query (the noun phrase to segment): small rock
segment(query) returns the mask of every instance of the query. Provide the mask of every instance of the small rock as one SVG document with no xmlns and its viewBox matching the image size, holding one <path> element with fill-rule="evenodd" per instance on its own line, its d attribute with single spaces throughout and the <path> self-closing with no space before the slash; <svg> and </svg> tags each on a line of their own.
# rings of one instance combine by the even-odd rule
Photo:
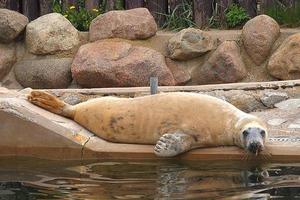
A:
<svg viewBox="0 0 300 200">
<path fill-rule="evenodd" d="M 256 97 L 248 93 L 246 93 L 242 91 L 236 90 L 237 91 L 231 90 L 233 91 L 227 92 L 225 93 L 227 101 L 232 104 L 236 107 L 245 112 L 248 113 L 256 111 L 263 109 L 263 107 L 262 103 L 255 98 Z"/>
<path fill-rule="evenodd" d="M 267 66 L 267 68 L 270 74 L 275 77 L 282 80 L 287 80 L 300 79 L 300 56 L 299 58 L 300 52 L 300 33 L 293 35 L 286 39 L 273 55 L 271 57 Z"/>
<path fill-rule="evenodd" d="M 179 65 L 180 64 L 168 58 L 166 58 L 166 63 L 168 67 L 171 71 L 175 80 L 176 84 L 174 85 L 185 85 L 187 82 L 191 80 L 191 76 L 189 72 L 183 67 Z"/>
<path fill-rule="evenodd" d="M 300 124 L 300 117 L 299 119 L 297 119 L 293 122 L 299 124 Z"/>
<path fill-rule="evenodd" d="M 71 68 L 72 58 L 51 58 L 53 59 L 31 60 L 23 60 L 17 63 L 14 68 L 15 72 L 16 78 L 20 84 L 24 87 L 39 88 L 67 88 L 70 84 L 72 80 L 70 67 Z"/>
<path fill-rule="evenodd" d="M 151 37 L 155 35 L 157 31 L 157 26 L 155 21 L 153 17 L 149 11 L 145 8 L 138 8 L 134 9 L 121 11 L 111 11 L 104 14 L 100 15 L 93 20 L 91 24 L 89 33 L 90 37 L 90 41 L 94 41 L 103 39 L 108 38 L 113 38 L 136 39 L 145 39 Z"/>
<path fill-rule="evenodd" d="M 77 29 L 72 25 L 70 21 L 60 14 L 56 13 L 49 13 L 51 14 L 44 15 L 31 22 L 27 25 L 26 32 L 26 45 L 30 52 L 34 54 L 52 54 L 63 51 L 70 50 L 79 44 L 79 37 Z"/>
<path fill-rule="evenodd" d="M 132 46 L 131 44 L 124 42 L 102 41 L 97 41 L 97 42 L 86 44 L 80 47 L 76 55 L 72 65 L 72 75 L 78 84 L 84 87 L 124 87 L 145 86 L 149 86 L 149 81 L 150 77 L 158 77 L 159 85 L 175 85 L 175 81 L 170 70 L 166 65 L 164 56 L 160 53 L 152 49 L 138 46 Z"/>
<path fill-rule="evenodd" d="M 13 65 L 16 61 L 15 48 L 13 45 L 8 45 L 0 44 L 0 80 L 1 80 L 8 74 L 11 69 Z"/>
<path fill-rule="evenodd" d="M 78 95 L 74 94 L 70 95 L 69 95 L 64 98 L 63 97 L 63 101 L 71 105 L 75 105 L 82 102 L 82 100 Z"/>
<path fill-rule="evenodd" d="M 186 28 L 188 29 L 184 29 L 177 33 L 171 38 L 170 39 L 168 43 L 168 49 L 170 58 L 178 60 L 186 60 L 200 56 L 209 51 L 213 49 L 215 49 L 216 43 L 208 33 L 203 31 L 199 29 L 191 28 Z"/>
<path fill-rule="evenodd" d="M 266 15 L 260 15 L 250 20 L 244 25 L 242 33 L 242 38 L 245 49 L 252 60 L 256 65 L 260 65 L 261 64 L 266 60 L 270 53 L 273 45 L 275 41 L 276 41 L 280 34 L 280 28 L 277 22 L 272 18 Z"/>
<path fill-rule="evenodd" d="M 300 124 L 291 124 L 287 127 L 290 129 L 300 129 Z"/>
<path fill-rule="evenodd" d="M 15 11 L 10 10 L 6 9 L 0 9 L 0 42 L 6 43 L 10 43 L 11 42 L 20 35 L 20 34 L 25 28 L 28 23 L 28 18 L 25 16 Z"/>
<path fill-rule="evenodd" d="M 269 125 L 274 126 L 278 126 L 286 122 L 287 120 L 288 119 L 276 118 L 274 119 L 272 119 L 267 122 Z"/>
<path fill-rule="evenodd" d="M 260 99 L 265 106 L 269 108 L 274 108 L 274 106 L 275 104 L 285 100 L 288 99 L 288 95 L 286 93 L 280 92 L 266 92 Z"/>
<path fill-rule="evenodd" d="M 300 107 L 300 99 L 288 99 L 288 100 L 280 102 L 280 103 L 275 104 L 275 107 L 280 109 L 283 110 L 292 110 L 299 109 Z"/>
<path fill-rule="evenodd" d="M 245 78 L 247 74 L 247 71 L 244 64 L 240 54 L 240 49 L 235 41 L 226 41 L 222 43 L 204 64 L 204 65 L 194 69 L 193 74 L 193 80 L 199 84 L 216 83 L 230 83 L 239 81 Z"/>
</svg>

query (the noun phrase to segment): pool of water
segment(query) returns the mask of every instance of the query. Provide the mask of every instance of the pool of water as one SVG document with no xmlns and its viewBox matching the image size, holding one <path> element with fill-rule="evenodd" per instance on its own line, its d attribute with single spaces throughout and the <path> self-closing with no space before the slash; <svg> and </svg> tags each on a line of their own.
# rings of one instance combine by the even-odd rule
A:
<svg viewBox="0 0 300 200">
<path fill-rule="evenodd" d="M 11 199 L 15 200 L 22 199 L 91 199 L 262 199 L 300 199 L 300 163 L 257 163 L 249 161 L 231 162 L 216 162 L 156 161 L 104 161 L 98 162 L 49 161 L 25 158 L 0 158 L 0 200 L 5 199 Z"/>
</svg>

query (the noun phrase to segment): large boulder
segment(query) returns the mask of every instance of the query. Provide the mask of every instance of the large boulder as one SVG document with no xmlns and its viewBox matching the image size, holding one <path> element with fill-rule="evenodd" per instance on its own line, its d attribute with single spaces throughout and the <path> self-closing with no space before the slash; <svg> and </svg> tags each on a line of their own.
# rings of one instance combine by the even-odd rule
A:
<svg viewBox="0 0 300 200">
<path fill-rule="evenodd" d="M 67 88 L 70 84 L 72 80 L 71 71 L 72 58 L 49 58 L 48 59 L 34 60 L 23 60 L 17 63 L 14 67 L 14 69 L 17 81 L 24 87 L 39 88 Z"/>
<path fill-rule="evenodd" d="M 60 14 L 56 13 L 52 13 L 50 14 L 44 15 L 31 22 L 27 25 L 26 32 L 26 45 L 30 52 L 34 54 L 52 54 L 63 51 L 70 50 L 79 44 L 79 37 L 77 29 L 72 25 L 70 21 Z"/>
<path fill-rule="evenodd" d="M 209 51 L 215 48 L 215 42 L 209 34 L 199 29 L 191 28 L 186 28 L 188 29 L 184 29 L 177 33 L 171 38 L 170 39 L 168 43 L 168 47 L 169 57 L 173 59 L 182 60 L 186 60 L 200 56 Z"/>
<path fill-rule="evenodd" d="M 7 75 L 14 63 L 15 63 L 16 59 L 15 47 L 12 45 L 6 45 L 0 44 L 0 80 L 1 80 Z"/>
<path fill-rule="evenodd" d="M 90 41 L 94 41 L 107 38 L 114 38 L 135 39 L 145 39 L 150 37 L 156 34 L 157 30 L 157 26 L 155 21 L 153 17 L 149 11 L 145 8 L 138 8 L 124 11 L 111 11 L 99 16 L 93 20 L 90 26 Z"/>
<path fill-rule="evenodd" d="M 143 47 L 133 46 L 125 42 L 97 41 L 98 42 L 91 43 L 81 46 L 76 55 L 72 65 L 72 75 L 78 84 L 84 87 L 111 87 L 148 86 L 150 77 L 155 75 L 159 80 L 159 85 L 174 85 L 175 82 L 172 74 L 166 65 L 164 56 L 155 50 Z"/>
<path fill-rule="evenodd" d="M 188 70 L 184 67 L 178 62 L 172 60 L 168 58 L 166 58 L 166 63 L 168 67 L 172 73 L 175 81 L 175 85 L 184 85 L 190 81 L 191 80 L 191 76 Z"/>
<path fill-rule="evenodd" d="M 267 66 L 267 68 L 270 74 L 275 77 L 279 79 L 285 80 L 300 79 L 300 33 L 291 36 L 287 38 L 277 50 L 271 57 Z"/>
<path fill-rule="evenodd" d="M 273 45 L 275 41 L 276 41 L 280 34 L 280 28 L 277 22 L 272 18 L 266 15 L 260 15 L 250 20 L 244 25 L 242 33 L 242 38 L 245 49 L 252 60 L 256 65 L 260 65 L 261 64 L 266 60 L 270 53 Z"/>
<path fill-rule="evenodd" d="M 221 44 L 205 63 L 200 67 L 194 69 L 193 76 L 194 81 L 198 82 L 198 84 L 215 83 L 227 83 L 236 82 L 241 80 L 246 77 L 247 71 L 244 64 L 240 54 L 240 48 L 235 41 L 226 41 Z"/>
<path fill-rule="evenodd" d="M 15 11 L 10 10 L 6 9 L 0 9 L 0 42 L 7 43 L 12 42 L 25 28 L 28 23 L 28 18 L 25 16 Z"/>
</svg>

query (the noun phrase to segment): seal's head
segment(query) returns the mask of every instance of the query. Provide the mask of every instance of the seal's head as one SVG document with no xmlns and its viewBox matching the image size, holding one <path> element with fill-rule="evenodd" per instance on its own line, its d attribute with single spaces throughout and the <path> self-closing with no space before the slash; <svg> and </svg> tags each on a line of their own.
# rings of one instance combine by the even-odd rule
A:
<svg viewBox="0 0 300 200">
<path fill-rule="evenodd" d="M 257 155 L 262 151 L 264 150 L 265 146 L 265 141 L 267 141 L 268 135 L 267 131 L 267 127 L 265 123 L 262 120 L 255 116 L 247 114 L 244 114 L 236 124 L 236 128 L 237 132 L 236 137 L 234 137 L 234 143 L 238 146 L 253 154 Z"/>
<path fill-rule="evenodd" d="M 264 148 L 265 140 L 266 142 L 267 133 L 265 129 L 261 127 L 253 126 L 252 127 L 250 126 L 243 130 L 240 136 L 243 143 L 243 146 L 245 150 L 256 155 L 261 152 Z"/>
</svg>

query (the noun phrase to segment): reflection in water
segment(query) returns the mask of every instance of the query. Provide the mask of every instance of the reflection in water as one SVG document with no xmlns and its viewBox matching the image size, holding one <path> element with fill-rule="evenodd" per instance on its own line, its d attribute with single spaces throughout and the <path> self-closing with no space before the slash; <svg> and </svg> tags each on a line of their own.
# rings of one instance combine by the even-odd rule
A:
<svg viewBox="0 0 300 200">
<path fill-rule="evenodd" d="M 300 199 L 300 164 L 259 164 L 236 162 L 237 163 L 170 162 L 146 161 L 142 162 L 130 161 L 124 161 L 112 162 L 112 161 L 89 163 L 43 161 L 44 160 L 12 159 L 0 159 L 0 200 L 5 199 L 108 199 Z"/>
</svg>

